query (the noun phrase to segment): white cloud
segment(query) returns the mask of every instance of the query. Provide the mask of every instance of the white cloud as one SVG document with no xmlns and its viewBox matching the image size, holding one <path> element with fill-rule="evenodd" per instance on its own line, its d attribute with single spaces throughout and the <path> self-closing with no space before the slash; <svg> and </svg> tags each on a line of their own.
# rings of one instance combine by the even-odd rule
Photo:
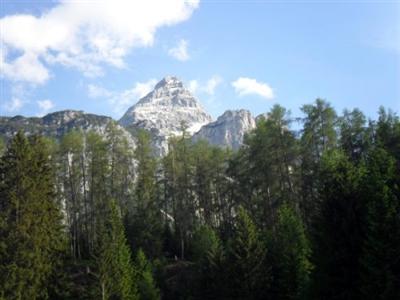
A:
<svg viewBox="0 0 400 300">
<path fill-rule="evenodd" d="M 25 81 L 36 84 L 41 84 L 47 81 L 50 76 L 48 71 L 38 59 L 38 57 L 31 53 L 25 53 L 10 63 L 5 61 L 2 56 L 0 59 L 0 74 L 12 80 L 19 81 Z"/>
<path fill-rule="evenodd" d="M 93 84 L 88 85 L 88 96 L 92 98 L 106 98 L 109 102 L 113 108 L 114 113 L 119 114 L 123 113 L 132 105 L 138 100 L 143 97 L 147 95 L 154 87 L 157 82 L 157 79 L 151 79 L 145 82 L 136 82 L 132 88 L 121 91 L 110 91 L 102 87 Z"/>
<path fill-rule="evenodd" d="M 42 116 L 46 114 L 52 109 L 56 106 L 54 104 L 51 100 L 47 99 L 44 99 L 46 100 L 41 100 L 37 101 L 37 104 L 40 110 L 38 116 Z"/>
<path fill-rule="evenodd" d="M 17 112 L 24 106 L 25 102 L 19 98 L 12 98 L 12 99 L 4 104 L 3 107 L 7 112 L 13 113 Z"/>
<path fill-rule="evenodd" d="M 249 95 L 251 94 L 258 95 L 264 98 L 269 99 L 273 99 L 274 97 L 274 93 L 272 88 L 266 83 L 259 82 L 255 79 L 244 77 L 239 77 L 238 79 L 232 82 L 232 85 L 239 96 Z"/>
<path fill-rule="evenodd" d="M 169 48 L 168 54 L 176 59 L 180 61 L 186 61 L 190 59 L 190 57 L 188 53 L 188 43 L 186 40 L 182 39 L 183 40 L 180 40 L 176 46 L 170 49 Z"/>
<path fill-rule="evenodd" d="M 207 93 L 210 95 L 214 95 L 215 90 L 219 84 L 220 85 L 222 83 L 222 79 L 220 76 L 216 75 L 214 75 L 208 80 L 206 85 L 205 88 L 206 93 Z"/>
<path fill-rule="evenodd" d="M 193 80 L 189 81 L 187 85 L 190 92 L 194 94 L 199 93 L 205 93 L 211 96 L 213 96 L 217 87 L 223 82 L 223 80 L 221 76 L 217 75 L 214 75 L 205 82 L 200 82 L 197 80 Z"/>
<path fill-rule="evenodd" d="M 88 96 L 91 98 L 104 98 L 112 96 L 112 93 L 106 89 L 102 87 L 93 84 L 89 84 L 88 87 Z"/>
<path fill-rule="evenodd" d="M 78 69 L 88 76 L 94 76 L 102 74 L 102 65 L 106 64 L 120 68 L 124 66 L 124 58 L 134 47 L 147 47 L 153 44 L 155 34 L 158 28 L 179 23 L 188 19 L 199 4 L 199 0 L 188 1 L 184 0 L 148 0 L 144 1 L 120 0 L 88 1 L 73 1 L 61 0 L 56 6 L 38 16 L 24 14 L 8 15 L 0 19 L 1 68 L 0 73 L 9 80 L 30 82 L 36 84 L 43 84 L 50 76 L 48 68 L 53 64 L 59 64 Z"/>
<path fill-rule="evenodd" d="M 189 91 L 193 94 L 194 94 L 198 91 L 199 87 L 199 84 L 197 80 L 191 80 L 190 82 L 189 80 L 188 87 Z"/>
</svg>

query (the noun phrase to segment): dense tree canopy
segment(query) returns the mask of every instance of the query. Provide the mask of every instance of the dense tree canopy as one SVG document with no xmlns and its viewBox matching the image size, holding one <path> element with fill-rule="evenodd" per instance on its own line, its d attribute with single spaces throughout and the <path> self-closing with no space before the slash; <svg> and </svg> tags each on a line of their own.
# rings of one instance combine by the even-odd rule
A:
<svg viewBox="0 0 400 300">
<path fill-rule="evenodd" d="M 276 104 L 264 117 L 257 118 L 257 127 L 247 134 L 240 149 L 236 151 L 211 146 L 205 141 L 192 142 L 182 125 L 182 133 L 169 139 L 169 153 L 161 158 L 154 156 L 149 132 L 135 131 L 135 145 L 131 145 L 117 124 L 110 124 L 103 133 L 72 130 L 58 140 L 18 133 L 7 145 L 0 145 L 0 299 L 303 299 L 400 299 L 400 119 L 394 112 L 380 107 L 378 120 L 368 120 L 359 109 L 345 110 L 340 116 L 327 101 L 318 98 L 314 103 L 302 106 L 301 128 L 295 130 L 290 126 L 294 120 L 285 108 Z"/>
</svg>

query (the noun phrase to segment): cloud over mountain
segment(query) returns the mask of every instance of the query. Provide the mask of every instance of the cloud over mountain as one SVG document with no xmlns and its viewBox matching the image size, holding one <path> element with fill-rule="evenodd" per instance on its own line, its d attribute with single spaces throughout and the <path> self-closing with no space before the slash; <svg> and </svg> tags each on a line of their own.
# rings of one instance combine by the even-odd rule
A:
<svg viewBox="0 0 400 300">
<path fill-rule="evenodd" d="M 128 0 L 90 1 L 69 1 L 63 0 L 49 10 L 39 16 L 27 14 L 8 15 L 0 19 L 0 27 L 2 32 L 0 36 L 1 48 L 0 54 L 1 75 L 11 80 L 28 82 L 36 84 L 43 84 L 51 77 L 50 66 L 56 64 L 74 68 L 80 70 L 87 76 L 96 76 L 103 74 L 103 65 L 109 65 L 119 68 L 124 68 L 124 58 L 134 47 L 147 47 L 153 44 L 155 33 L 160 27 L 173 25 L 188 19 L 199 4 L 199 0 L 192 1 L 178 0 L 157 0 L 135 1 Z"/>
</svg>

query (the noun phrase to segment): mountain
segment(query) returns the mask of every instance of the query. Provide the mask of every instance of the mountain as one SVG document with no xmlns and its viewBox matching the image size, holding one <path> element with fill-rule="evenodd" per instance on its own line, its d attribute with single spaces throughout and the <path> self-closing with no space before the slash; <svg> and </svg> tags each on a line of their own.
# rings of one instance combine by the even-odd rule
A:
<svg viewBox="0 0 400 300">
<path fill-rule="evenodd" d="M 204 126 L 191 138 L 195 141 L 202 139 L 207 140 L 210 144 L 234 149 L 238 149 L 242 144 L 244 135 L 251 130 L 255 128 L 256 124 L 251 114 L 248 110 L 240 109 L 242 110 L 228 110 L 215 121 Z"/>
<path fill-rule="evenodd" d="M 242 143 L 244 134 L 255 127 L 255 121 L 248 110 L 228 110 L 214 122 L 211 117 L 204 109 L 200 103 L 190 92 L 178 78 L 171 76 L 167 76 L 157 83 L 154 89 L 129 109 L 118 122 L 119 126 L 131 145 L 134 146 L 134 137 L 138 129 L 145 129 L 151 134 L 154 151 L 157 156 L 164 156 L 168 150 L 168 137 L 175 135 L 180 135 L 184 126 L 194 142 L 203 138 L 213 145 L 238 149 Z M 73 110 L 66 110 L 49 114 L 43 117 L 25 117 L 21 116 L 9 117 L 0 117 L 0 136 L 7 141 L 19 130 L 23 130 L 27 134 L 39 133 L 56 138 L 59 138 L 72 129 L 79 129 L 85 132 L 92 130 L 104 135 L 107 125 L 114 122 L 112 118 Z"/>
<path fill-rule="evenodd" d="M 44 134 L 42 135 L 53 137 L 58 139 L 68 132 L 73 129 L 81 130 L 85 132 L 92 130 L 104 135 L 106 127 L 114 120 L 110 117 L 84 113 L 83 111 L 67 110 L 51 113 L 43 117 L 25 117 L 21 116 L 9 117 L 0 117 L 0 136 L 7 140 L 17 133 L 20 129 L 27 134 Z M 130 144 L 134 144 L 134 142 L 131 135 L 127 132 L 122 127 L 118 126 L 122 129 Z"/>
<path fill-rule="evenodd" d="M 186 128 L 187 132 L 192 135 L 199 130 L 202 126 L 211 122 L 212 118 L 204 109 L 199 102 L 182 83 L 178 78 L 171 76 L 167 76 L 160 81 L 151 92 L 141 99 L 127 111 L 119 121 L 120 124 L 132 132 L 140 128 L 145 129 L 151 133 L 153 140 L 153 144 L 158 155 L 163 155 L 167 152 L 168 146 L 168 137 L 181 134 L 183 123 Z"/>
</svg>

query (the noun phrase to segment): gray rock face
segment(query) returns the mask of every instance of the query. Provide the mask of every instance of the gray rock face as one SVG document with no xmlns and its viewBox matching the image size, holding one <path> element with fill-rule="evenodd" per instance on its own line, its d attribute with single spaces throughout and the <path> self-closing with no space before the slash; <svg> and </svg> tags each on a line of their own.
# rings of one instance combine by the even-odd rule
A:
<svg viewBox="0 0 400 300">
<path fill-rule="evenodd" d="M 151 134 L 153 139 L 153 145 L 157 154 L 162 155 L 166 154 L 168 147 L 168 137 L 181 134 L 182 124 L 186 126 L 189 134 L 195 133 L 204 125 L 212 121 L 211 117 L 203 108 L 196 98 L 186 89 L 181 81 L 175 77 L 167 76 L 156 85 L 153 91 L 141 99 L 125 113 L 123 117 L 119 120 L 119 124 L 127 128 L 131 131 L 140 128 L 148 130 Z"/>
<path fill-rule="evenodd" d="M 81 111 L 70 110 L 66 110 L 48 114 L 41 118 L 39 117 L 29 117 L 29 118 L 21 116 L 9 117 L 0 117 L 0 136 L 7 140 L 11 138 L 20 130 L 21 130 L 28 135 L 33 134 L 41 134 L 58 139 L 68 132 L 73 129 L 77 130 L 81 130 L 85 132 L 92 130 L 100 134 L 105 134 L 105 130 L 108 124 L 114 120 L 109 117 L 92 114 L 87 114 Z M 120 128 L 128 139 L 128 142 L 133 145 L 134 141 L 129 133 L 121 127 Z"/>
<path fill-rule="evenodd" d="M 193 136 L 193 140 L 197 141 L 202 139 L 207 140 L 210 144 L 234 149 L 238 149 L 242 145 L 244 134 L 255 128 L 256 124 L 250 112 L 242 109 L 243 110 L 228 110 L 214 122 L 208 124 L 204 126 Z"/>
</svg>

